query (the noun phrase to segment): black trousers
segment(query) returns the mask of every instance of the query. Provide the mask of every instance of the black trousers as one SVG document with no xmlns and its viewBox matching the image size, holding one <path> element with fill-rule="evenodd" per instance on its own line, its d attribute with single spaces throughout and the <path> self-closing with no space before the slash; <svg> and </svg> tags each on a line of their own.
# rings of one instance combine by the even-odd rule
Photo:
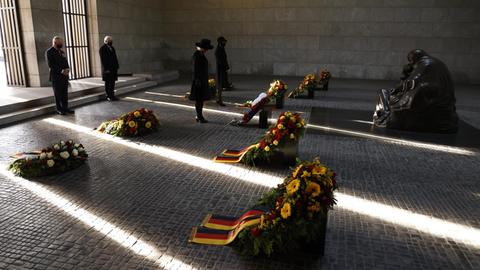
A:
<svg viewBox="0 0 480 270">
<path fill-rule="evenodd" d="M 114 98 L 115 94 L 114 90 L 115 88 L 115 80 L 105 80 L 105 88 L 106 94 L 108 98 Z"/>
<path fill-rule="evenodd" d="M 52 81 L 52 85 L 54 93 L 55 100 L 56 106 L 57 111 L 64 112 L 68 111 L 68 78 L 66 77 L 64 78 L 60 78 Z"/>
<path fill-rule="evenodd" d="M 203 111 L 204 101 L 199 99 L 197 99 L 195 103 L 195 107 L 197 116 L 197 118 L 202 119 L 203 119 Z"/>
<path fill-rule="evenodd" d="M 217 101 L 221 102 L 222 100 L 222 95 L 223 89 L 228 87 L 228 74 L 226 69 L 218 68 L 217 66 Z"/>
</svg>

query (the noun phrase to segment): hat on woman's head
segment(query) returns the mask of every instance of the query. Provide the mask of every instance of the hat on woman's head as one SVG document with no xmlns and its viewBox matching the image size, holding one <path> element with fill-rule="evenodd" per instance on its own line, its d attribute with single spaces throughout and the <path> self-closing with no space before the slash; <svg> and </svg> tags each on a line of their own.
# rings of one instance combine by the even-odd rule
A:
<svg viewBox="0 0 480 270">
<path fill-rule="evenodd" d="M 215 46 L 211 45 L 211 41 L 208 39 L 202 39 L 201 41 L 196 43 L 196 46 L 201 48 L 204 49 L 210 49 L 208 50 L 215 48 L 213 47 Z"/>
<path fill-rule="evenodd" d="M 220 42 L 218 43 L 222 42 L 226 42 L 228 41 L 224 38 L 226 37 L 221 36 L 219 38 L 218 36 L 217 42 Z"/>
</svg>

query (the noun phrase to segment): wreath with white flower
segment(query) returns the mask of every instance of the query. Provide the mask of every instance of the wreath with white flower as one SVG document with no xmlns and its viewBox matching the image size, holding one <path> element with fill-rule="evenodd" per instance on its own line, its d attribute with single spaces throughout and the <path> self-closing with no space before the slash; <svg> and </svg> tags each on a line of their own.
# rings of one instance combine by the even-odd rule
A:
<svg viewBox="0 0 480 270">
<path fill-rule="evenodd" d="M 70 139 L 66 141 L 61 141 L 51 146 L 38 151 L 17 154 L 15 160 L 10 164 L 9 168 L 15 175 L 28 178 L 33 177 L 38 177 L 52 175 L 60 173 L 74 169 L 84 164 L 88 157 L 88 156 L 82 144 L 76 143 Z"/>
</svg>

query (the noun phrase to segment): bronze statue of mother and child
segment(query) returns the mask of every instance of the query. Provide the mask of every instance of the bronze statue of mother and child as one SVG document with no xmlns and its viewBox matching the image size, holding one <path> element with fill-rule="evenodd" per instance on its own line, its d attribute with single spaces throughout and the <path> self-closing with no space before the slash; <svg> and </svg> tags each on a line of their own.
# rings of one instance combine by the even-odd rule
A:
<svg viewBox="0 0 480 270">
<path fill-rule="evenodd" d="M 417 49 L 412 51 L 408 55 L 408 63 L 403 69 L 403 75 L 399 84 L 395 88 L 388 90 L 382 89 L 379 94 L 379 98 L 373 118 L 375 125 L 387 128 L 414 131 L 441 133 L 456 133 L 458 129 L 458 117 L 456 112 L 455 101 L 456 103 L 454 85 L 449 70 L 443 62 L 429 55 L 423 50 Z"/>
</svg>

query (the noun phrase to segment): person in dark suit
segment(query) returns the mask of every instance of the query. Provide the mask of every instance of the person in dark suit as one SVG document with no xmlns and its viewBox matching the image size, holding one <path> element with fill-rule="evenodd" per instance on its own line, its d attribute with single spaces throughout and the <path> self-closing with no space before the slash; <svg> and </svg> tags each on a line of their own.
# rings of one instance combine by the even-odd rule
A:
<svg viewBox="0 0 480 270">
<path fill-rule="evenodd" d="M 209 122 L 203 117 L 203 107 L 204 101 L 210 99 L 210 96 L 208 82 L 208 61 L 205 55 L 206 52 L 214 48 L 215 47 L 211 45 L 211 41 L 207 39 L 202 39 L 201 41 L 196 43 L 196 50 L 192 57 L 192 67 L 193 71 L 191 91 L 191 98 L 195 101 L 196 115 L 196 121 L 201 123 L 205 123 Z"/>
<path fill-rule="evenodd" d="M 52 47 L 47 50 L 45 54 L 47 63 L 50 71 L 49 72 L 50 80 L 52 83 L 56 105 L 56 110 L 58 114 L 63 115 L 69 113 L 73 115 L 74 111 L 68 108 L 68 83 L 70 68 L 65 53 L 62 49 L 64 41 L 62 37 L 55 36 L 52 41 Z"/>
<path fill-rule="evenodd" d="M 115 50 L 113 46 L 113 40 L 111 36 L 106 36 L 104 39 L 104 44 L 99 51 L 101 60 L 102 68 L 102 78 L 105 83 L 105 89 L 108 101 L 114 101 L 119 100 L 115 96 L 114 87 L 115 89 L 115 83 L 118 79 L 118 73 L 119 65 L 117 56 Z"/>
<path fill-rule="evenodd" d="M 227 40 L 222 36 L 217 39 L 218 45 L 215 51 L 216 62 L 217 72 L 217 103 L 221 106 L 225 106 L 222 99 L 222 94 L 223 90 L 229 87 L 227 71 L 230 69 L 228 62 L 226 53 L 225 48 Z"/>
</svg>

